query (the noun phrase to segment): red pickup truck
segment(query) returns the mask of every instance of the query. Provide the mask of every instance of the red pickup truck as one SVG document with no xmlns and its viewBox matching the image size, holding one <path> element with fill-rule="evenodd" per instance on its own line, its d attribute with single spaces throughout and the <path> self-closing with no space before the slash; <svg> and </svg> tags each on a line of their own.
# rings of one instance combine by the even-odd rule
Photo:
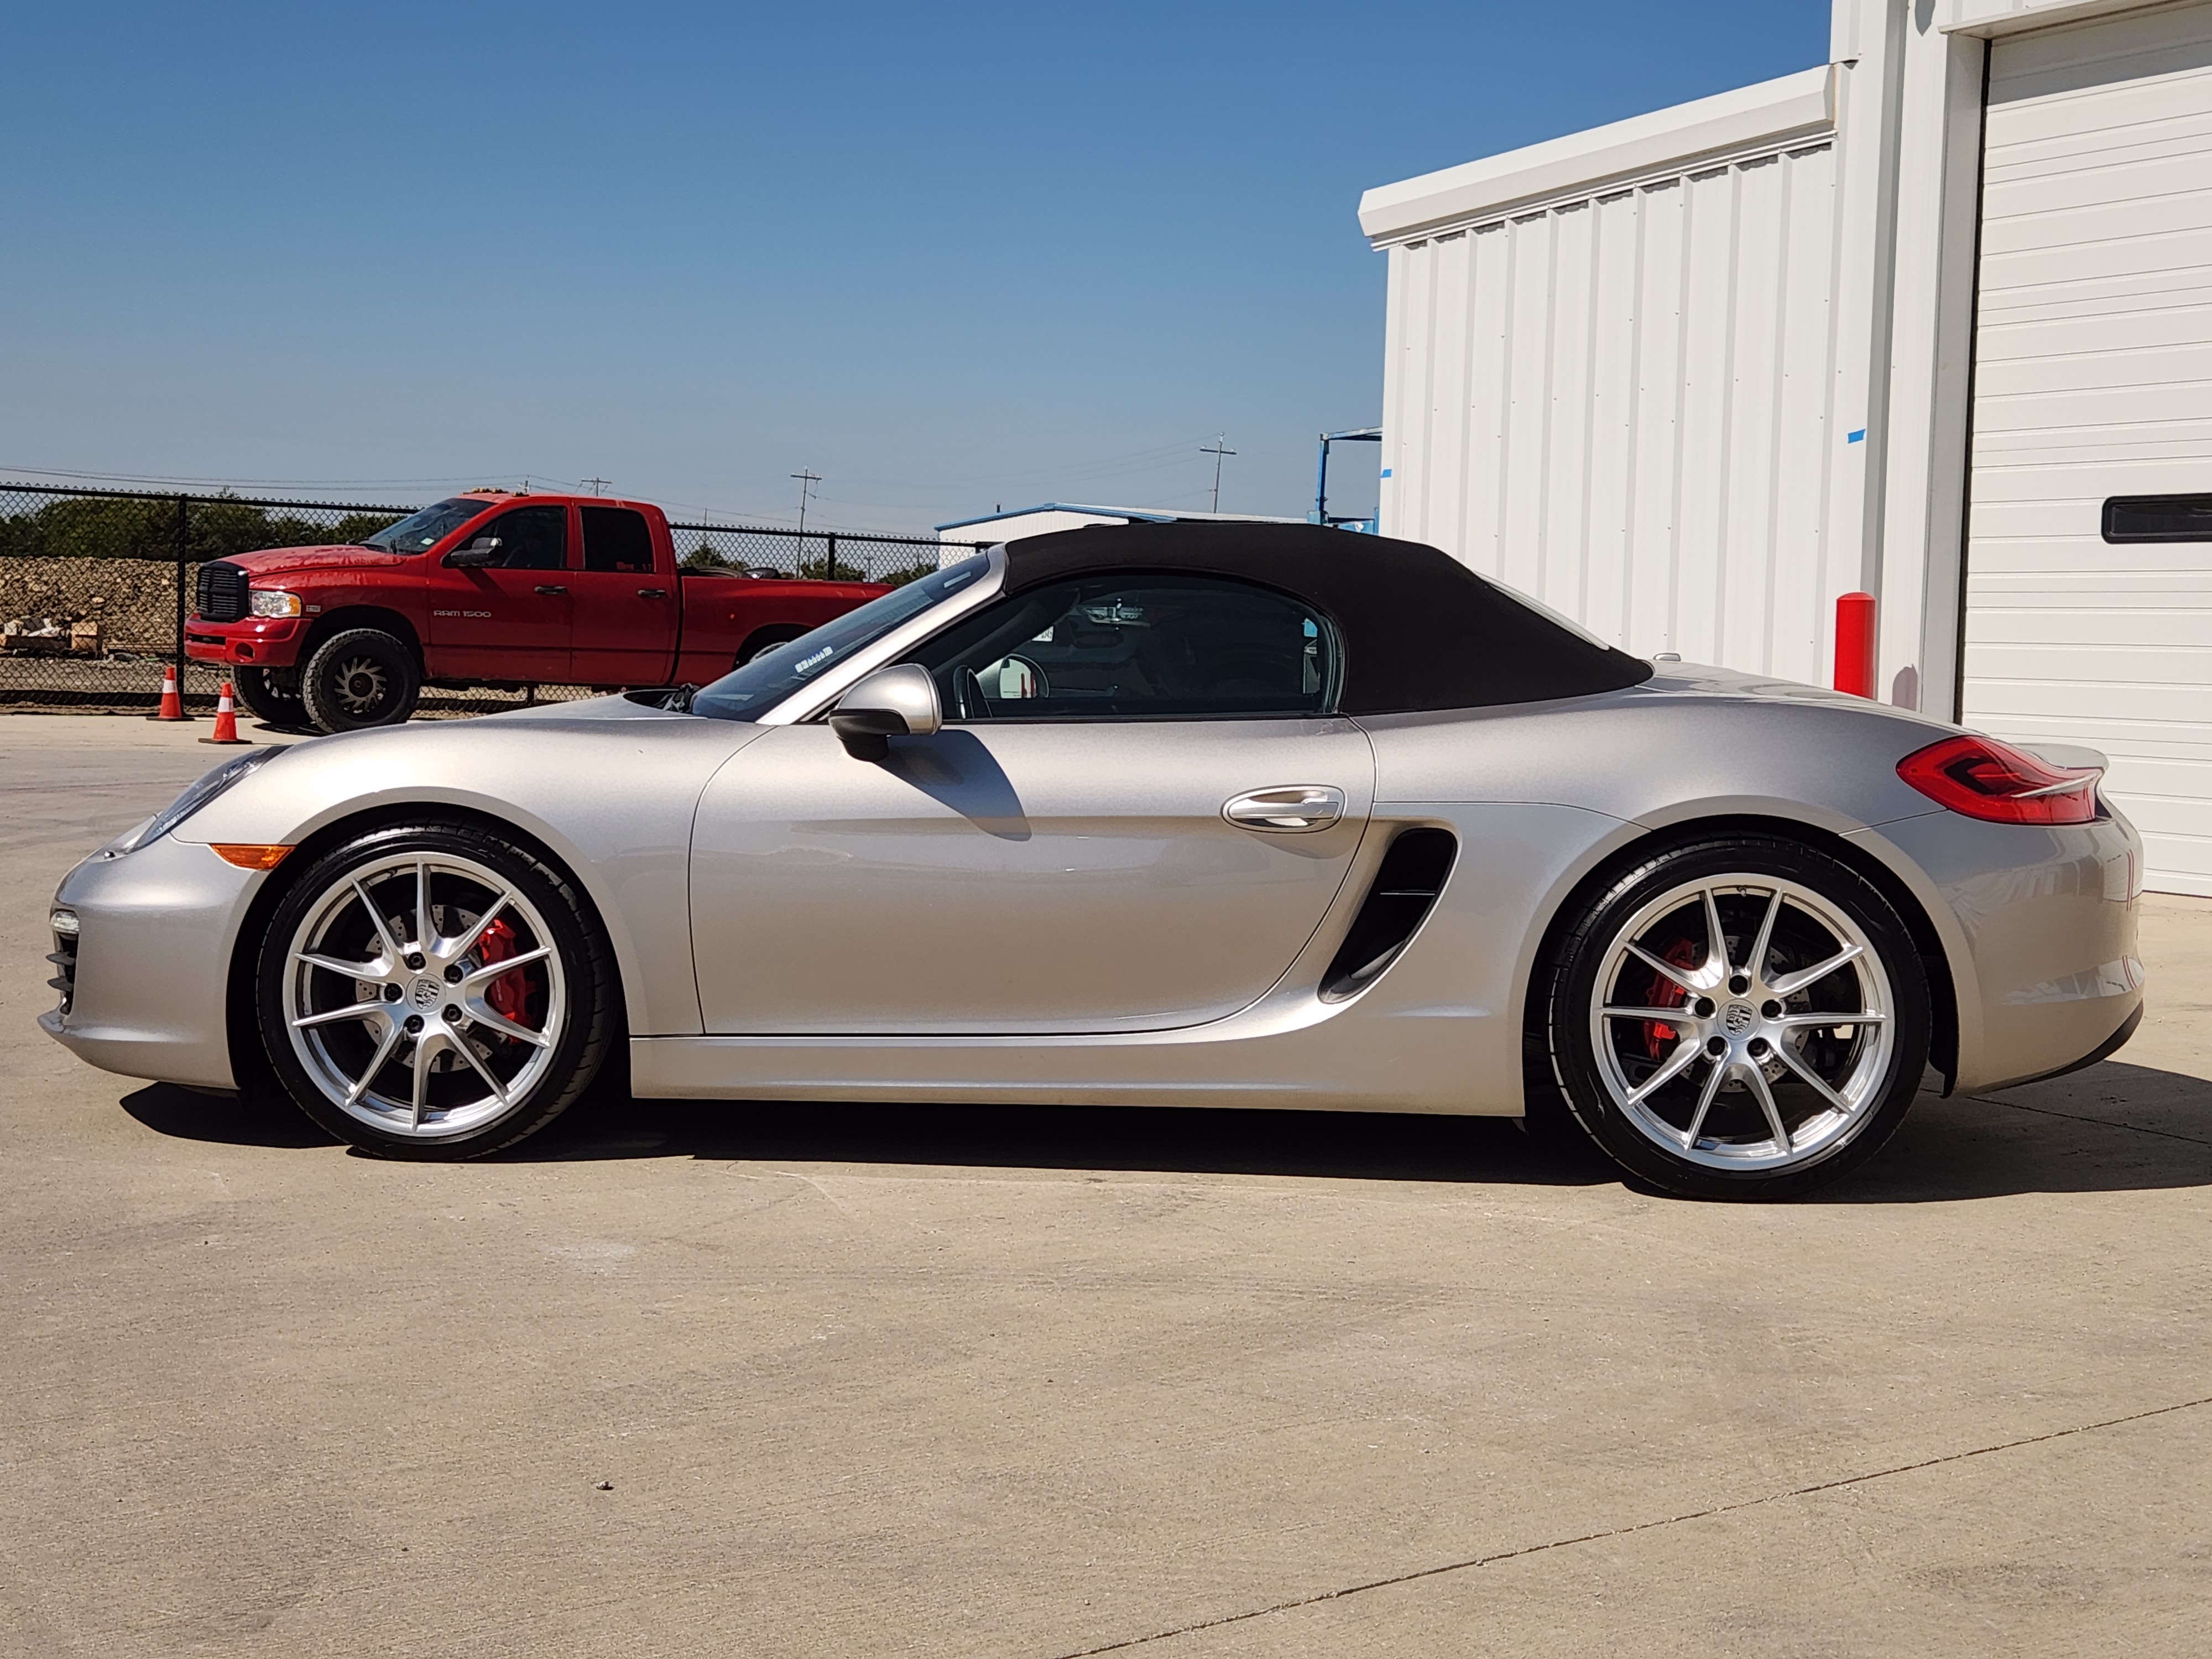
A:
<svg viewBox="0 0 2212 1659">
<path fill-rule="evenodd" d="M 240 701 L 257 716 L 278 726 L 311 723 L 328 732 L 407 720 L 422 685 L 514 688 L 541 683 L 617 688 L 705 682 L 887 590 L 879 585 L 679 573 L 665 516 L 651 504 L 594 498 L 486 491 L 465 494 L 431 505 L 354 545 L 284 548 L 245 554 L 202 565 L 184 646 L 191 660 L 231 665 Z"/>
</svg>

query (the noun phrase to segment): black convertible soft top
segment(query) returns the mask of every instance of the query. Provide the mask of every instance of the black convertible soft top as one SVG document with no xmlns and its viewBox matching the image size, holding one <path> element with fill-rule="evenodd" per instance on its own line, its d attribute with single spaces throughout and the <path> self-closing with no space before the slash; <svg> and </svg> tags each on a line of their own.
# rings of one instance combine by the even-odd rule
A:
<svg viewBox="0 0 2212 1659">
<path fill-rule="evenodd" d="M 1648 662 L 1595 641 L 1488 582 L 1443 552 L 1425 544 L 1308 525 L 1185 522 L 1090 526 L 1008 543 L 1008 592 L 1095 572 L 1148 570 L 1211 574 L 1260 583 L 1290 593 L 1325 613 L 1337 626 L 1346 658 L 1340 712 L 1370 714 L 1474 708 L 1595 694 L 1639 684 L 1655 672 Z"/>
</svg>

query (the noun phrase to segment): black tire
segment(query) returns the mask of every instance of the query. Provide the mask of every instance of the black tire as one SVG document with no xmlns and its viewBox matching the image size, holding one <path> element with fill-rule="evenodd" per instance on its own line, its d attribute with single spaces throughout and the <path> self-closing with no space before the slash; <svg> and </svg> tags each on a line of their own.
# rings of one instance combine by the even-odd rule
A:
<svg viewBox="0 0 2212 1659">
<path fill-rule="evenodd" d="M 541 1129 L 590 1089 L 619 1036 L 618 988 L 611 951 L 594 915 L 572 882 L 533 849 L 483 827 L 433 820 L 368 830 L 322 854 L 293 877 L 260 942 L 254 982 L 254 1018 L 271 1072 L 301 1111 L 326 1131 L 368 1153 L 398 1159 L 459 1161 L 508 1147 Z M 541 1043 L 515 1042 L 448 1007 L 423 1018 L 448 997 L 474 1017 L 495 996 L 496 977 L 471 1001 L 471 982 L 500 958 L 479 942 L 451 961 L 461 980 L 432 959 L 484 922 L 489 884 L 474 881 L 470 870 L 489 873 L 509 895 L 498 919 L 514 918 L 523 952 L 540 933 L 552 957 L 532 975 L 553 989 L 539 1000 Z M 380 925 L 402 948 L 388 992 L 362 996 L 348 975 L 299 965 L 294 951 L 307 927 L 308 949 L 347 961 L 390 955 L 377 941 Z M 428 868 L 433 951 L 417 953 L 409 866 Z M 325 1018 L 295 1037 L 287 999 L 301 1002 L 302 988 L 319 988 Z M 410 1122 L 392 1091 L 427 1077 L 430 1110 Z M 388 1082 L 349 1106 L 337 1090 L 349 1074 L 345 1052 L 355 1055 L 349 1075 Z M 394 1036 L 398 1048 L 379 1048 L 386 1006 L 394 1024 L 408 1014 L 417 1035 Z M 351 890 L 375 893 L 383 923 L 342 896 Z M 465 1068 L 458 1043 L 472 1037 L 489 1067 Z M 483 1082 L 511 1060 L 504 1075 L 514 1098 L 495 1098 Z M 508 1010 L 526 1027 L 531 988 Z M 338 1007 L 362 1009 L 362 1023 L 329 1013 Z M 349 928 L 356 948 L 325 943 Z M 410 994 L 428 983 L 429 1000 Z"/>
<path fill-rule="evenodd" d="M 1929 991 L 1911 934 L 1881 892 L 1855 870 L 1829 855 L 1779 836 L 1729 836 L 1695 840 L 1650 853 L 1600 887 L 1566 919 L 1540 967 L 1529 1033 L 1577 1125 L 1618 1164 L 1652 1188 L 1698 1199 L 1782 1199 L 1841 1178 L 1874 1157 L 1905 1118 L 1922 1079 L 1929 1040 Z M 1725 969 L 1704 995 L 1674 977 L 1714 974 L 1707 903 L 1726 944 Z M 1853 961 L 1801 988 L 1790 981 L 1850 948 Z M 1596 1010 L 1641 1005 L 1681 1016 L 1670 1024 Z M 1874 996 L 1887 1003 L 1856 1009 L 1867 1020 L 1810 1024 Z M 1694 923 L 1686 890 L 1700 887 Z"/>
<path fill-rule="evenodd" d="M 748 637 L 737 654 L 734 665 L 740 668 L 767 651 L 800 637 L 809 630 L 798 625 L 775 625 L 762 628 Z"/>
<path fill-rule="evenodd" d="M 421 671 L 409 646 L 382 629 L 355 629 L 335 634 L 315 647 L 301 672 L 301 690 L 306 712 L 315 726 L 328 733 L 404 722 L 413 713 L 421 690 Z"/>
<path fill-rule="evenodd" d="M 239 701 L 256 719 L 271 726 L 300 727 L 310 724 L 306 705 L 298 690 L 298 677 L 290 672 L 240 667 L 234 672 L 234 681 Z M 279 674 L 290 689 L 279 690 Z"/>
</svg>

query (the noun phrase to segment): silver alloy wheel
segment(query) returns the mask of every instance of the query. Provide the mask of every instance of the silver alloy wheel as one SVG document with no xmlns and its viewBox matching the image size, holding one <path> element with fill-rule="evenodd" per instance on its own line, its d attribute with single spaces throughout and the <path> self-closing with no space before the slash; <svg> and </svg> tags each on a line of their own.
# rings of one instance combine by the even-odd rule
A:
<svg viewBox="0 0 2212 1659">
<path fill-rule="evenodd" d="M 568 1017 L 565 967 L 542 914 L 509 881 L 480 862 L 452 854 L 403 853 L 378 859 L 337 878 L 307 910 L 288 945 L 281 1009 L 293 1050 L 315 1085 L 343 1112 L 387 1134 L 429 1140 L 465 1134 L 514 1110 L 543 1083 Z"/>
<path fill-rule="evenodd" d="M 362 719 L 374 713 L 388 697 L 391 687 L 385 665 L 372 657 L 364 655 L 353 658 L 337 667 L 331 681 L 336 696 L 349 714 Z"/>
<path fill-rule="evenodd" d="M 1809 1165 L 1842 1149 L 1878 1107 L 1895 1044 L 1890 975 L 1866 933 L 1833 902 L 1797 882 L 1742 873 L 1682 884 L 1646 902 L 1612 938 L 1596 979 L 1589 1024 L 1600 1076 L 1620 1115 L 1668 1154 L 1713 1170 L 1766 1173 Z"/>
</svg>

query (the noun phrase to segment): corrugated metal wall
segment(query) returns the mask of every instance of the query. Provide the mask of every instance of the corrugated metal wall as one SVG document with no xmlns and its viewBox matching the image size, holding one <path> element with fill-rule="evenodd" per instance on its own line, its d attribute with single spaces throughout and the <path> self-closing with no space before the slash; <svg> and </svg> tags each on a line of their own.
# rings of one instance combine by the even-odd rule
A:
<svg viewBox="0 0 2212 1659">
<path fill-rule="evenodd" d="M 1837 214 L 1834 149 L 1825 141 L 1635 183 L 1391 248 L 1382 530 L 1437 545 L 1628 647 L 1826 684 L 1832 597 L 1858 585 L 1859 547 L 1828 545 L 1833 465 L 1847 435 L 1834 429 L 1835 347 L 1831 313 Z"/>
<path fill-rule="evenodd" d="M 2003 738 L 2093 744 L 2112 759 L 2107 789 L 2144 835 L 2149 884 L 2158 890 L 2212 895 L 2212 539 L 2106 543 L 2102 518 L 2109 498 L 2212 491 L 2212 6 L 2172 7 L 1997 41 L 1990 60 L 1962 719 Z"/>
</svg>

